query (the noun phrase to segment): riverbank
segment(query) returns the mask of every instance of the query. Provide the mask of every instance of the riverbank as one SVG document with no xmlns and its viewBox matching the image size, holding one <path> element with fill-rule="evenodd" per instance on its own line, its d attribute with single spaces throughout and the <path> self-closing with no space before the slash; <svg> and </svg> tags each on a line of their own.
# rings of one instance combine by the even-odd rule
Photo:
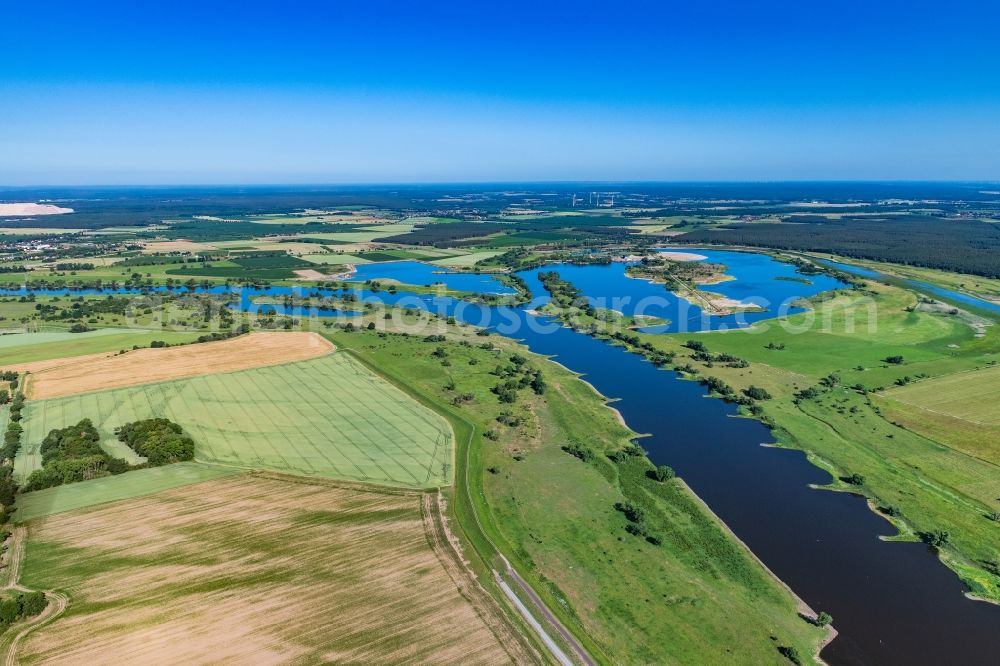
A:
<svg viewBox="0 0 1000 666">
<path fill-rule="evenodd" d="M 427 344 L 417 339 L 394 339 L 388 348 L 373 332 L 335 333 L 336 340 L 419 391 L 443 413 L 459 415 L 475 425 L 472 462 L 482 466 L 468 471 L 471 497 L 485 497 L 481 509 L 486 530 L 562 622 L 572 629 L 601 663 L 613 661 L 606 655 L 639 655 L 643 661 L 692 663 L 725 660 L 732 645 L 740 645 L 747 659 L 760 663 L 779 659 L 778 646 L 795 646 L 799 654 L 812 655 L 826 633 L 799 618 L 795 599 L 744 551 L 681 483 L 660 484 L 645 476 L 651 467 L 644 457 L 629 457 L 619 466 L 606 457 L 635 437 L 595 389 L 558 364 L 529 353 L 530 362 L 542 369 L 547 387 L 544 396 L 519 400 L 512 414 L 523 421 L 516 427 L 499 425 L 495 417 L 504 408 L 488 390 L 497 378 L 477 368 L 495 366 L 496 354 L 454 342 Z M 615 503 L 640 502 L 647 507 L 648 530 L 663 537 L 659 546 L 629 534 Z M 490 336 L 504 355 L 527 350 L 513 341 Z M 576 443 L 592 453 L 587 463 L 562 449 Z M 457 393 L 470 393 L 476 398 L 456 408 L 450 401 Z M 448 350 L 449 367 L 430 354 L 438 345 Z M 469 365 L 468 358 L 484 356 L 478 364 Z M 740 623 L 731 622 L 734 612 L 742 618 Z M 494 431 L 496 439 L 481 436 Z"/>
</svg>

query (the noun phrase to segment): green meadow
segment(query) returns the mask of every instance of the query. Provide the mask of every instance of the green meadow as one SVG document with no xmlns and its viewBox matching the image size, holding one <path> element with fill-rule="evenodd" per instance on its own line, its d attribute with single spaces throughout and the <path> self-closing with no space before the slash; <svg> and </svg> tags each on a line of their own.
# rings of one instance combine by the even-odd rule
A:
<svg viewBox="0 0 1000 666">
<path fill-rule="evenodd" d="M 180 344 L 194 341 L 200 333 L 177 332 L 164 330 L 154 331 L 140 329 L 108 328 L 88 333 L 76 334 L 60 331 L 20 334 L 0 337 L 0 368 L 9 364 L 30 362 L 130 349 L 134 346 L 147 347 L 155 340 L 162 341 L 172 344 Z M 9 340 L 15 339 L 16 344 L 7 344 Z"/>
<path fill-rule="evenodd" d="M 645 476 L 651 465 L 643 456 L 623 464 L 611 464 L 606 454 L 624 447 L 635 434 L 620 424 L 602 397 L 570 371 L 529 353 L 517 343 L 492 335 L 487 348 L 461 342 L 428 342 L 418 338 L 360 332 L 327 334 L 329 338 L 448 419 L 457 437 L 456 482 L 450 503 L 455 529 L 469 546 L 464 550 L 485 585 L 492 585 L 491 568 L 502 568 L 494 550 L 498 546 L 547 605 L 601 663 L 614 663 L 621 654 L 638 663 L 725 663 L 732 660 L 731 646 L 739 645 L 745 663 L 780 663 L 777 646 L 794 646 L 808 664 L 826 632 L 800 619 L 795 599 L 739 545 L 681 482 L 658 483 Z M 522 389 L 516 404 L 502 404 L 490 390 L 498 379 L 490 372 L 514 353 L 524 354 L 542 371 L 548 388 L 541 397 Z M 665 537 L 658 546 L 629 534 L 615 503 L 628 501 L 642 504 L 650 527 Z M 562 449 L 571 445 L 583 446 L 593 458 L 586 463 Z M 448 365 L 435 350 L 444 348 Z"/>
<path fill-rule="evenodd" d="M 999 430 L 994 425 L 972 426 L 963 418 L 995 419 L 996 371 L 985 369 L 1000 360 L 1000 327 L 973 328 L 964 316 L 920 308 L 916 294 L 896 287 L 870 282 L 865 293 L 849 292 L 814 299 L 814 311 L 793 315 L 784 322 L 766 321 L 747 329 L 696 335 L 712 354 L 726 353 L 749 361 L 747 369 L 694 360 L 685 344 L 693 335 L 641 335 L 640 339 L 661 350 L 678 353 L 674 364 L 696 369 L 692 378 L 717 377 L 737 391 L 753 386 L 764 388 L 773 398 L 757 404 L 762 416 L 775 424 L 775 434 L 782 445 L 805 450 L 812 461 L 834 474 L 833 488 L 866 495 L 875 506 L 892 513 L 903 538 L 912 539 L 937 531 L 949 532 L 949 541 L 941 550 L 943 560 L 961 575 L 974 594 L 1000 600 L 1000 576 L 989 572 L 1000 559 L 1000 532 L 991 517 L 1000 510 L 1000 447 L 991 439 Z M 863 483 L 850 484 L 840 480 L 856 474 Z"/>
</svg>

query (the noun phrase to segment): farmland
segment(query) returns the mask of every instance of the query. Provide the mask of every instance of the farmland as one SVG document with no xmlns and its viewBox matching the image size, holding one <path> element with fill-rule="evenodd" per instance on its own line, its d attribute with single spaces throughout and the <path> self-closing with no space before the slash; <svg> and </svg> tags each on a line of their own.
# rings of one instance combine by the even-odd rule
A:
<svg viewBox="0 0 1000 666">
<path fill-rule="evenodd" d="M 177 488 L 135 499 L 64 513 L 30 523 L 22 584 L 41 589 L 62 589 L 72 600 L 64 614 L 29 635 L 19 648 L 20 663 L 264 663 L 375 662 L 500 664 L 534 659 L 502 619 L 500 612 L 465 573 L 447 544 L 440 541 L 438 510 L 434 497 L 412 492 L 390 492 L 264 475 L 245 475 Z"/>
<path fill-rule="evenodd" d="M 316 357 L 332 351 L 332 344 L 316 334 L 300 332 L 276 333 L 256 332 L 221 341 L 164 348 L 149 348 L 111 355 L 102 354 L 11 365 L 12 369 L 31 372 L 26 395 L 32 399 L 44 399 L 138 384 L 273 365 Z"/>
<path fill-rule="evenodd" d="M 122 474 L 54 487 L 23 494 L 17 500 L 16 522 L 25 522 L 41 517 L 114 501 L 138 497 L 185 485 L 202 482 L 242 473 L 239 469 L 229 467 L 191 462 L 179 462 L 173 464 L 137 470 Z"/>
<path fill-rule="evenodd" d="M 509 413 L 518 421 L 498 426 L 504 407 L 490 390 L 497 378 L 489 371 L 501 360 L 526 351 L 522 345 L 493 336 L 489 339 L 503 354 L 455 342 L 444 343 L 451 365 L 445 366 L 433 353 L 438 344 L 395 335 L 386 340 L 364 331 L 331 335 L 337 346 L 350 346 L 361 359 L 449 418 L 459 442 L 457 477 L 467 474 L 468 500 L 458 487 L 452 506 L 466 539 L 477 547 L 467 551 L 489 560 L 492 551 L 477 534 L 479 523 L 553 611 L 599 660 L 613 660 L 603 655 L 635 655 L 643 663 L 708 663 L 730 660 L 726 645 L 740 645 L 744 663 L 775 663 L 775 639 L 796 646 L 800 654 L 811 655 L 826 632 L 801 620 L 795 600 L 734 541 L 683 485 L 648 483 L 646 459 L 634 459 L 634 466 L 611 467 L 605 454 L 622 448 L 634 434 L 619 423 L 603 398 L 571 372 L 533 356 L 549 387 L 543 396 L 522 397 Z M 628 500 L 644 501 L 656 530 L 670 535 L 659 547 L 627 535 L 613 506 Z M 585 464 L 563 449 L 576 442 L 593 452 L 594 461 Z M 454 395 L 467 394 L 470 399 L 455 407 Z"/>
<path fill-rule="evenodd" d="M 996 408 L 1000 398 L 1000 365 L 982 369 L 957 372 L 881 392 L 876 399 L 886 417 L 916 432 L 969 454 L 1000 465 L 1000 411 Z"/>
<path fill-rule="evenodd" d="M 307 361 L 41 400 L 30 400 L 25 408 L 24 443 L 15 461 L 15 474 L 22 480 L 41 464 L 38 446 L 48 431 L 90 418 L 102 435 L 102 445 L 111 455 L 135 461 L 135 454 L 113 437 L 114 429 L 127 422 L 150 417 L 166 417 L 182 425 L 196 443 L 196 460 L 250 468 L 414 487 L 433 487 L 451 482 L 452 437 L 446 422 L 341 352 Z"/>
<path fill-rule="evenodd" d="M 122 349 L 130 349 L 134 346 L 147 347 L 155 340 L 175 344 L 181 344 L 194 341 L 198 334 L 194 333 L 167 331 L 150 331 L 138 329 L 101 329 L 92 333 L 74 334 L 63 331 L 18 334 L 7 336 L 0 336 L 0 367 L 56 359 L 100 353 L 116 352 Z"/>
<path fill-rule="evenodd" d="M 599 663 L 811 663 L 829 634 L 815 613 L 832 611 L 845 647 L 884 650 L 894 661 L 932 632 L 921 616 L 938 601 L 960 596 L 961 586 L 933 557 L 940 557 L 978 598 L 1000 601 L 999 423 L 994 412 L 1000 375 L 1000 330 L 985 313 L 933 301 L 897 279 L 869 280 L 810 297 L 812 310 L 739 330 L 604 335 L 605 328 L 639 326 L 640 320 L 576 308 L 578 330 L 547 340 L 535 335 L 533 313 L 503 309 L 529 328 L 526 343 L 580 372 L 617 403 L 631 427 L 651 433 L 641 440 L 585 382 L 513 340 L 464 325 L 462 310 L 382 309 L 317 290 L 346 287 L 393 294 L 434 293 L 469 300 L 473 294 L 424 286 L 437 278 L 402 280 L 410 266 L 384 262 L 421 260 L 420 270 L 515 272 L 548 264 L 576 263 L 581 291 L 595 290 L 602 271 L 587 267 L 651 255 L 679 234 L 781 247 L 770 255 L 804 262 L 811 248 L 837 249 L 852 262 L 996 299 L 996 224 L 1000 203 L 961 189 L 962 203 L 925 196 L 860 203 L 846 190 L 799 186 L 622 187 L 611 196 L 555 185 L 539 190 L 455 194 L 422 189 L 343 197 L 341 209 L 311 191 L 289 205 L 265 207 L 253 194 L 189 201 L 178 191 L 139 226 L 108 226 L 91 212 L 96 231 L 36 241 L 49 249 L 11 248 L 1 281 L 9 287 L 65 285 L 78 292 L 0 298 L 1 320 L 20 329 L 63 328 L 57 332 L 0 337 L 0 370 L 27 369 L 24 432 L 13 466 L 19 480 L 39 466 L 39 443 L 49 430 L 92 418 L 107 452 L 135 464 L 144 460 L 113 436 L 116 426 L 157 415 L 179 423 L 195 443 L 195 460 L 19 494 L 11 520 L 31 527 L 30 584 L 73 593 L 69 614 L 25 645 L 25 662 L 49 661 L 60 652 L 82 660 L 123 645 L 126 661 L 150 661 L 146 643 L 169 650 L 173 660 L 197 662 L 207 643 L 196 595 L 230 614 L 203 623 L 225 638 L 230 661 L 407 661 L 396 640 L 382 625 L 366 627 L 371 643 L 389 635 L 385 653 L 319 645 L 341 626 L 335 612 L 325 625 L 293 602 L 302 589 L 312 604 L 312 581 L 278 570 L 294 558 L 297 539 L 314 565 L 312 534 L 300 530 L 340 519 L 270 502 L 288 484 L 367 492 L 354 481 L 410 491 L 441 487 L 450 521 L 480 584 L 505 604 L 495 577 L 517 584 L 498 553 L 504 555 L 559 622 L 535 614 L 564 649 L 561 622 Z M 187 539 L 215 525 L 225 501 L 285 525 L 291 543 L 238 551 L 210 543 L 204 560 L 190 560 Z M 225 342 L 139 350 L 156 340 L 172 343 L 247 325 L 265 330 L 319 331 L 338 348 L 298 345 L 317 334 L 256 332 Z M 107 522 L 152 514 L 149 542 L 114 559 L 110 547 L 142 542 L 143 533 L 86 519 L 100 513 Z M 919 554 L 944 583 L 904 566 L 880 568 L 878 550 Z M 351 320 L 280 315 L 268 306 L 339 307 L 359 314 Z M 897 571 L 913 599 L 912 613 L 874 591 Z M 732 288 L 770 292 L 770 275 L 734 272 Z M 184 551 L 161 567 L 145 558 L 153 539 Z M 812 608 L 783 586 L 711 512 L 718 513 Z M 222 283 L 254 287 L 249 297 L 188 292 Z M 679 379 L 696 379 L 740 407 L 716 405 Z M 381 510 L 361 509 L 353 526 L 383 530 Z M 799 464 L 771 466 L 735 447 L 742 445 Z M 780 274 L 781 286 L 818 284 L 806 265 L 801 277 Z M 193 517 L 195 493 L 209 498 L 205 526 Z M 867 499 L 807 489 L 828 479 L 803 459 L 830 473 L 829 488 Z M 855 586 L 839 568 L 839 552 L 866 583 Z M 129 593 L 155 575 L 151 603 Z M 937 617 L 940 635 L 960 635 L 959 622 Z M 247 597 L 254 609 L 234 604 L 256 583 L 273 586 Z M 680 375 L 662 373 L 626 353 L 626 348 Z M 539 309 L 544 316 L 575 308 L 569 300 Z M 379 606 L 355 612 L 358 623 L 386 612 Z M 140 327 L 70 335 L 67 328 Z M 975 277 L 926 266 L 984 269 Z M 760 450 L 761 440 L 807 452 Z M 410 639 L 411 650 L 434 649 L 423 637 Z M 174 502 L 187 512 L 156 521 Z M 879 544 L 877 536 L 929 545 Z M 738 411 L 771 427 L 727 417 Z M 454 660 L 448 651 L 413 660 Z M 121 206 L 83 199 L 82 208 Z M 676 465 L 679 480 L 653 464 Z M 135 294 L 91 293 L 120 286 Z M 348 548 L 328 539 L 335 559 Z M 351 278 L 345 264 L 367 264 Z"/>
<path fill-rule="evenodd" d="M 1000 365 L 989 368 L 963 373 L 957 373 L 884 391 L 882 395 L 897 401 L 910 404 L 930 411 L 934 411 L 982 425 L 1000 425 L 1000 413 L 997 409 L 997 405 L 1000 400 Z"/>
</svg>

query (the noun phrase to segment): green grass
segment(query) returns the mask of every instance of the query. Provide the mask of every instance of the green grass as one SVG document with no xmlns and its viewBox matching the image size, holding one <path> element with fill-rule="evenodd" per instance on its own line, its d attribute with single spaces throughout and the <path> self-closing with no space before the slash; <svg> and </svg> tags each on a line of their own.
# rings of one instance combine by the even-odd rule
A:
<svg viewBox="0 0 1000 666">
<path fill-rule="evenodd" d="M 836 480 L 832 487 L 862 493 L 877 505 L 898 507 L 903 517 L 896 521 L 904 538 L 935 530 L 949 530 L 952 542 L 942 550 L 942 558 L 978 595 L 1000 601 L 1000 577 L 988 573 L 983 564 L 1000 560 L 1000 531 L 988 515 L 1000 510 L 1000 448 L 991 437 L 991 426 L 957 428 L 942 421 L 895 400 L 852 388 L 858 385 L 869 390 L 893 386 L 897 378 L 927 376 L 906 390 L 933 397 L 969 414 L 991 415 L 993 372 L 974 383 L 975 371 L 1000 358 L 1000 326 L 989 327 L 981 338 L 962 318 L 936 312 L 907 310 L 918 303 L 915 294 L 897 287 L 872 283 L 869 294 L 842 295 L 833 300 L 816 303 L 817 311 L 789 316 L 787 329 L 775 321 L 764 322 L 750 329 L 697 335 L 712 353 L 726 352 L 749 361 L 749 368 L 733 368 L 694 361 L 682 344 L 694 335 L 639 335 L 642 341 L 678 354 L 675 363 L 694 365 L 702 376 L 719 377 L 737 390 L 753 385 L 765 388 L 774 398 L 760 403 L 764 416 L 774 422 L 780 444 L 805 450 L 812 460 L 838 477 L 858 473 L 866 479 L 862 486 L 849 486 Z M 818 398 L 796 401 L 795 393 L 818 384 L 820 378 L 835 374 L 835 388 L 824 390 Z M 962 376 L 983 389 L 978 393 L 962 383 Z M 883 359 L 903 355 L 903 364 L 886 363 Z M 786 346 L 780 350 L 766 348 L 771 343 Z M 943 382 L 941 392 L 933 389 L 937 381 Z M 824 307 L 832 306 L 830 317 L 825 316 Z M 951 394 L 963 390 L 968 399 Z"/>
<path fill-rule="evenodd" d="M 118 329 L 101 329 L 92 333 L 74 334 L 63 332 L 51 332 L 22 334 L 28 337 L 12 336 L 0 336 L 0 368 L 8 364 L 29 362 L 129 349 L 133 346 L 148 347 L 153 340 L 160 340 L 173 344 L 190 342 L 196 339 L 199 333 Z M 3 343 L 7 337 L 17 337 L 23 340 L 37 340 L 37 342 L 5 347 Z"/>
<path fill-rule="evenodd" d="M 957 373 L 886 390 L 881 394 L 891 399 L 965 420 L 972 421 L 980 425 L 1000 425 L 1000 411 L 997 407 L 1000 402 L 1000 365 L 974 371 Z"/>
<path fill-rule="evenodd" d="M 358 255 L 331 253 L 313 254 L 304 255 L 302 258 L 314 264 L 338 265 L 351 264 L 361 264 L 370 262 L 362 255 Z"/>
<path fill-rule="evenodd" d="M 15 474 L 22 480 L 41 465 L 39 446 L 44 436 L 52 429 L 90 418 L 103 436 L 102 445 L 113 455 L 126 456 L 125 448 L 112 437 L 115 428 L 127 422 L 148 417 L 166 417 L 180 424 L 196 442 L 196 460 L 250 468 L 414 487 L 433 487 L 451 482 L 452 436 L 447 423 L 345 354 L 336 354 L 296 363 L 29 402 L 25 409 L 23 444 L 15 462 Z"/>
<path fill-rule="evenodd" d="M 438 259 L 434 259 L 429 262 L 440 266 L 453 267 L 471 267 L 479 261 L 497 256 L 503 252 L 499 250 L 494 251 L 482 251 L 476 252 Z"/>
<path fill-rule="evenodd" d="M 837 260 L 855 264 L 890 274 L 926 282 L 950 289 L 964 292 L 986 299 L 1000 300 L 1000 279 L 990 278 L 935 269 L 873 261 L 850 259 L 833 256 Z"/>
<path fill-rule="evenodd" d="M 286 268 L 266 268 L 250 269 L 237 266 L 213 266 L 209 267 L 201 267 L 170 269 L 166 271 L 166 275 L 177 277 L 195 277 L 238 278 L 271 280 L 291 278 L 295 276 L 294 270 Z"/>
<path fill-rule="evenodd" d="M 1000 465 L 1000 414 L 996 406 L 1000 396 L 1000 365 L 977 370 L 960 371 L 881 392 L 872 398 L 886 418 L 928 438 L 942 443 L 966 454 Z"/>
<path fill-rule="evenodd" d="M 110 335 L 121 335 L 123 330 L 113 328 L 105 328 L 83 333 L 70 333 L 66 331 L 46 331 L 27 333 L 20 333 L 4 335 L 0 335 L 0 351 L 12 347 L 18 347 L 68 341 L 86 341 L 98 337 Z"/>
<path fill-rule="evenodd" d="M 602 453 L 621 447 L 633 433 L 620 425 L 602 398 L 570 372 L 535 355 L 530 362 L 542 369 L 549 387 L 542 399 L 523 389 L 515 405 L 501 405 L 489 389 L 498 379 L 488 372 L 515 350 L 525 355 L 523 346 L 492 336 L 490 341 L 505 351 L 500 359 L 493 352 L 452 342 L 435 344 L 398 336 L 383 339 L 367 332 L 335 333 L 329 337 L 448 418 L 457 436 L 456 485 L 450 507 L 482 581 L 490 583 L 489 567 L 500 567 L 491 544 L 496 544 L 552 609 L 601 663 L 719 663 L 732 660 L 731 646 L 740 645 L 741 660 L 750 663 L 781 663 L 777 645 L 794 645 L 808 661 L 823 633 L 798 617 L 794 599 L 736 543 L 683 485 L 649 483 L 644 475 L 650 464 L 643 458 L 622 466 L 613 465 Z M 656 532 L 666 537 L 659 547 L 625 533 L 625 521 L 613 505 L 626 499 L 643 503 Z M 595 452 L 595 463 L 584 463 L 560 449 L 569 442 L 578 442 Z M 522 425 L 512 428 L 495 421 L 504 408 L 523 418 Z M 450 366 L 430 355 L 438 345 L 447 348 Z M 451 398 L 460 393 L 470 393 L 474 399 L 455 407 Z M 487 430 L 497 434 L 495 441 L 482 436 Z"/>
<path fill-rule="evenodd" d="M 169 465 L 132 471 L 124 474 L 90 480 L 23 494 L 18 497 L 14 517 L 17 522 L 26 522 L 36 518 L 113 501 L 138 497 L 181 486 L 240 473 L 240 470 L 228 467 L 191 462 L 182 462 Z"/>
<path fill-rule="evenodd" d="M 374 241 L 388 236 L 392 236 L 412 230 L 412 225 L 392 225 L 393 230 L 389 230 L 387 225 L 385 226 L 369 227 L 365 230 L 338 232 L 328 232 L 306 233 L 300 234 L 304 237 L 335 241 L 340 241 L 350 243 L 361 243 Z"/>
<path fill-rule="evenodd" d="M 417 260 L 425 258 L 422 254 L 406 250 L 383 250 L 381 251 L 367 251 L 358 253 L 358 256 L 370 262 L 384 262 L 404 260 Z"/>
<path fill-rule="evenodd" d="M 908 365 L 957 355 L 951 344 L 971 344 L 974 338 L 973 331 L 957 317 L 921 312 L 907 312 L 906 308 L 916 305 L 916 298 L 911 292 L 880 286 L 875 298 L 846 295 L 817 304 L 815 313 L 789 317 L 787 328 L 774 320 L 766 320 L 747 330 L 734 330 L 710 334 L 711 350 L 717 352 L 728 352 L 747 359 L 790 370 L 816 379 L 836 370 L 871 387 L 914 372 L 899 365 L 882 368 L 886 357 L 902 354 Z M 786 346 L 780 351 L 766 349 L 768 343 Z M 854 371 L 860 365 L 865 371 Z"/>
</svg>

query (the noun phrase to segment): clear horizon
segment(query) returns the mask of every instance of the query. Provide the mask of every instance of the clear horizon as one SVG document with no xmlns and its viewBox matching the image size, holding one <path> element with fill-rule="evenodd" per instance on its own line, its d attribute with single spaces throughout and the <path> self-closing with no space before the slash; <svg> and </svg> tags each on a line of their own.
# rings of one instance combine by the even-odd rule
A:
<svg viewBox="0 0 1000 666">
<path fill-rule="evenodd" d="M 162 8 L 122 2 L 17 4 L 6 11 L 10 30 L 0 47 L 0 184 L 8 186 L 386 184 L 553 182 L 1000 181 L 1000 54 L 992 45 L 992 27 L 1000 21 L 1000 7 L 961 0 L 944 9 L 932 2 L 840 2 L 836 7 L 779 1 L 749 5 L 729 0 L 708 7 L 632 1 L 610 9 L 597 2 L 506 3 L 499 8 L 440 2 L 401 6 L 386 2 L 301 2 L 289 8 L 268 2 L 244 2 L 236 12 L 226 4 L 178 2 Z"/>
</svg>

